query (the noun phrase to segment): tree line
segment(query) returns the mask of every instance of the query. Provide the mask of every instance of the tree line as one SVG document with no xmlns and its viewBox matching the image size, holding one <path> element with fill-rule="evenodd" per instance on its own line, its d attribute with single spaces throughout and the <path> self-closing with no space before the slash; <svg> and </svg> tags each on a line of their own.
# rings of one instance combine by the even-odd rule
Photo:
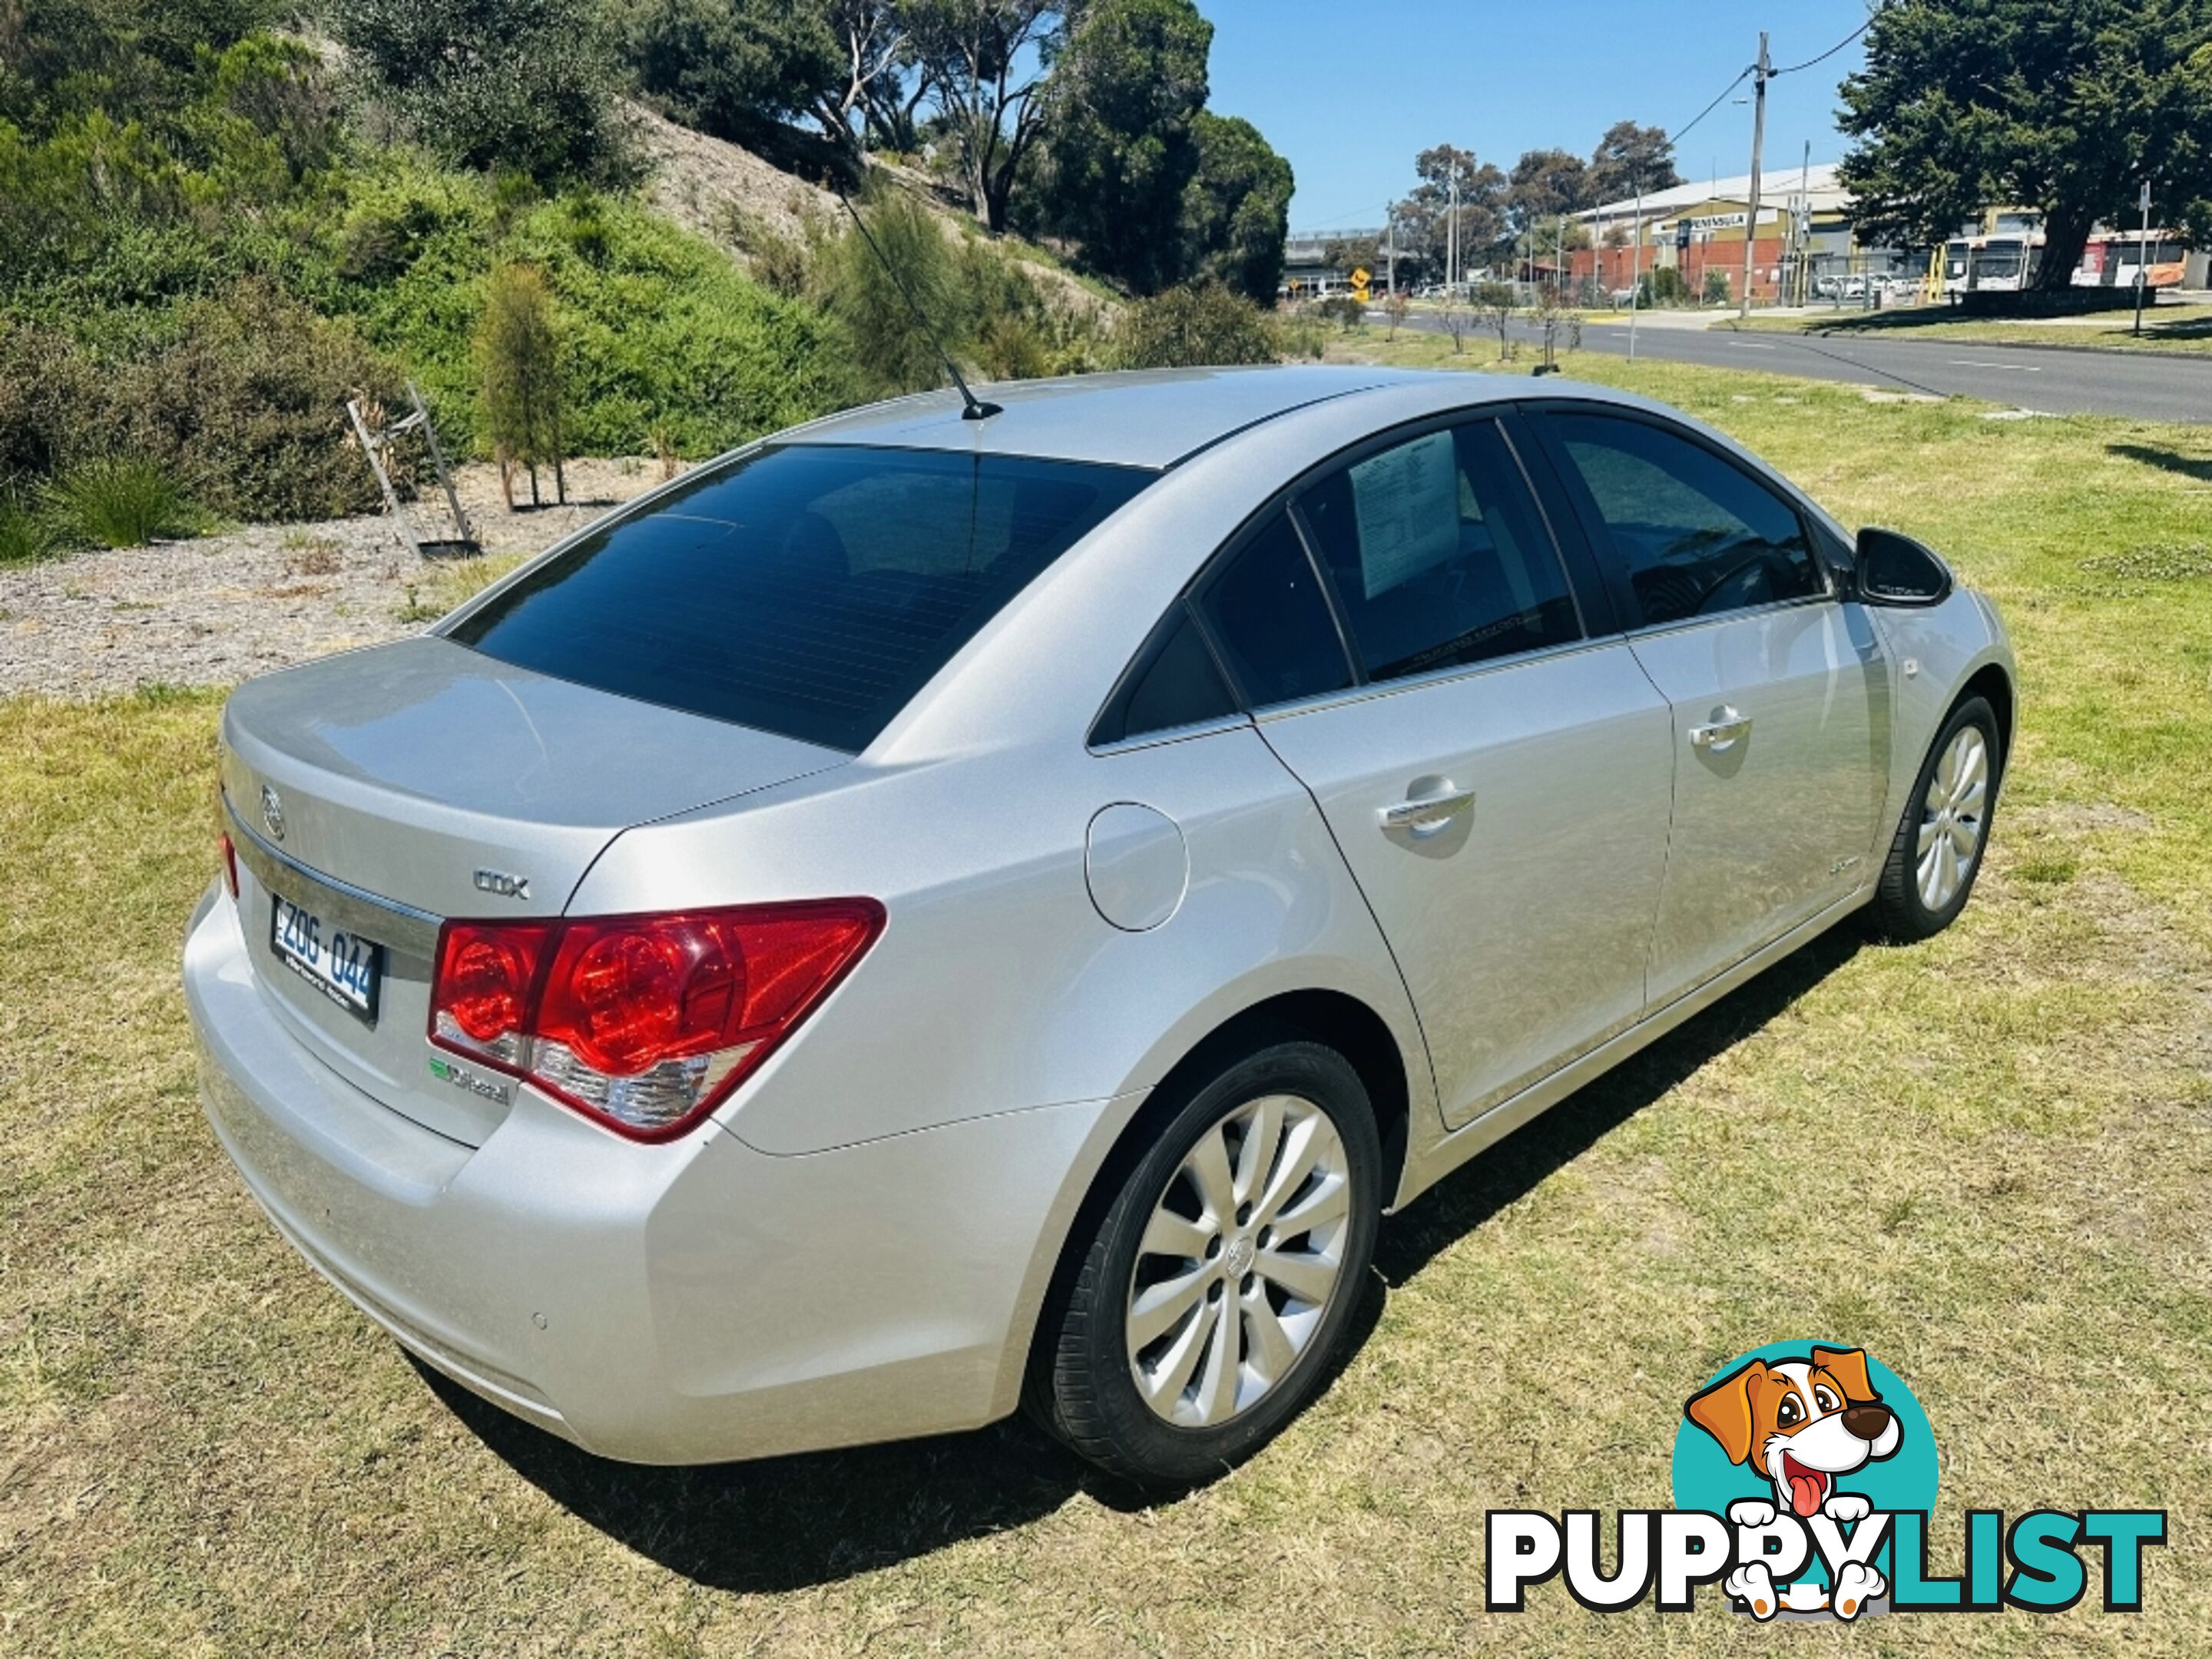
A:
<svg viewBox="0 0 2212 1659">
<path fill-rule="evenodd" d="M 1482 160 L 1472 150 L 1444 143 L 1423 150 L 1414 159 L 1415 185 L 1405 198 L 1389 205 L 1385 240 L 1347 239 L 1330 245 L 1332 263 L 1375 269 L 1394 252 L 1402 279 L 1443 279 L 1447 271 L 1455 222 L 1460 274 L 1513 261 L 1517 248 L 1588 247 L 1588 229 L 1571 216 L 1604 204 L 1680 185 L 1671 141 L 1663 128 L 1623 119 L 1609 127 L 1587 159 L 1556 147 L 1525 150 L 1509 169 Z"/>
<path fill-rule="evenodd" d="M 2045 243 L 2034 286 L 2047 290 L 2068 288 L 2095 224 L 2138 225 L 2142 189 L 2148 185 L 2153 222 L 2186 231 L 2200 247 L 2212 238 L 2212 0 L 1882 0 L 1869 23 L 1863 69 L 1842 82 L 1839 125 L 1856 141 L 1842 163 L 1841 179 L 1855 193 L 1854 222 L 1861 239 L 1936 247 L 1996 205 L 2039 210 Z"/>
<path fill-rule="evenodd" d="M 854 183 L 867 154 L 886 154 L 938 173 L 986 227 L 1062 244 L 1096 270 L 1145 295 L 1192 280 L 1214 280 L 1267 301 L 1279 283 L 1292 171 L 1250 123 L 1208 109 L 1207 61 L 1213 28 L 1188 0 L 331 0 L 332 26 L 374 91 L 431 150 L 457 166 L 519 167 L 543 182 L 619 171 L 623 158 L 613 100 L 626 90 L 683 125 L 788 159 L 804 128 L 827 149 L 822 164 Z"/>
<path fill-rule="evenodd" d="M 1851 143 L 1840 165 L 1855 234 L 1862 243 L 1928 250 L 1979 225 L 1991 208 L 2031 209 L 2039 213 L 2045 245 L 2035 287 L 2066 289 L 2094 227 L 2139 225 L 2147 186 L 2151 221 L 2204 246 L 2212 240 L 2212 0 L 1875 0 L 1864 37 L 1864 67 L 1840 82 L 1838 125 Z M 1415 188 L 1389 215 L 1401 271 L 1443 276 L 1452 230 L 1451 193 L 1456 184 L 1458 243 L 1462 273 L 1549 248 L 1588 246 L 1588 230 L 1569 215 L 1680 184 L 1666 131 L 1623 120 L 1609 129 L 1588 160 L 1560 149 L 1530 149 L 1506 169 L 1448 143 L 1420 152 Z M 1334 251 L 1344 263 L 1371 265 L 1382 251 L 1369 242 L 1344 242 Z"/>
</svg>

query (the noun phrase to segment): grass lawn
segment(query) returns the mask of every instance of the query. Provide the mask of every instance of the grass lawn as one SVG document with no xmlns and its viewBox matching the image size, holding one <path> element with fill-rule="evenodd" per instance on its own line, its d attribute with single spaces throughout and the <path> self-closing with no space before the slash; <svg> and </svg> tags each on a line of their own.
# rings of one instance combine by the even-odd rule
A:
<svg viewBox="0 0 2212 1659">
<path fill-rule="evenodd" d="M 280 1242 L 244 1194 L 200 1120 L 175 972 L 180 927 L 212 869 L 212 695 L 153 694 L 91 706 L 0 706 L 0 1653 L 653 1655 L 897 1652 L 1767 1654 L 1799 1640 L 1726 1615 L 1708 1589 L 1692 1617 L 1588 1614 L 1550 1585 L 1516 1618 L 1483 1612 L 1481 1532 L 1487 1507 L 1663 1507 L 1680 1402 L 1723 1360 L 1765 1340 L 1818 1336 L 1863 1344 L 1905 1377 L 1932 1419 L 1942 1462 L 1934 1565 L 1954 1571 L 1966 1508 L 2166 1507 L 2172 1542 L 2146 1555 L 2146 1613 L 1881 1619 L 1850 1639 L 1870 1653 L 2191 1652 L 2212 1629 L 2203 1550 L 2212 1510 L 2212 430 L 2098 419 L 1990 422 L 1973 404 L 1872 401 L 1850 387 L 1586 356 L 1576 369 L 1686 405 L 1769 454 L 1849 521 L 1878 520 L 1929 538 L 2005 607 L 2023 662 L 2023 728 L 1983 884 L 1956 928 L 1910 951 L 1820 941 L 1577 1097 L 1386 1224 L 1363 1346 L 1320 1404 L 1255 1462 L 1181 1502 L 1143 1507 L 1018 1425 L 943 1440 L 710 1470 L 661 1473 L 598 1463 L 426 1380 Z M 1449 356 L 1449 342 L 1369 331 L 1355 349 L 1413 362 Z"/>
<path fill-rule="evenodd" d="M 1716 323 L 1715 327 L 1838 334 L 1905 340 L 1929 339 L 2190 354 L 2212 354 L 2212 306 L 2162 305 L 2146 310 L 2142 336 L 2132 334 L 2133 313 L 2125 311 L 2100 314 L 2096 321 L 2037 321 L 1955 318 L 1948 307 L 1862 313 L 1848 311 L 1802 317 L 1753 317 L 1741 324 L 1731 319 Z"/>
</svg>

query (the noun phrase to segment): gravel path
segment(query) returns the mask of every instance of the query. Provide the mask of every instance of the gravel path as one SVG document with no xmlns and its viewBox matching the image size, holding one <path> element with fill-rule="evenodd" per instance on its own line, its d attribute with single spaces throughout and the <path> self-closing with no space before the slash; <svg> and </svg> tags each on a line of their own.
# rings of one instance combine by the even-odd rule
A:
<svg viewBox="0 0 2212 1659">
<path fill-rule="evenodd" d="M 221 685 L 342 649 L 388 641 L 420 631 L 422 620 L 404 620 L 411 601 L 430 605 L 451 581 L 451 562 L 421 560 L 399 543 L 388 520 L 374 516 L 304 525 L 252 526 L 204 538 L 93 552 L 27 567 L 0 568 L 0 696 L 34 692 L 80 699 L 145 685 Z M 464 467 L 458 485 L 488 555 L 535 553 L 659 480 L 653 463 L 580 460 L 568 464 L 570 506 L 509 514 L 489 465 Z M 410 508 L 422 535 L 451 534 L 445 515 L 422 502 Z"/>
</svg>

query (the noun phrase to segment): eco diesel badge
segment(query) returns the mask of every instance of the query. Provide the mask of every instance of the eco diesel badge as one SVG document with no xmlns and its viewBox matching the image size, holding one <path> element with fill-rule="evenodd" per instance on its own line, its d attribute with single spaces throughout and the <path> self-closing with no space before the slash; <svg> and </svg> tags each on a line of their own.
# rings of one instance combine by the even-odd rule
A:
<svg viewBox="0 0 2212 1659">
<path fill-rule="evenodd" d="M 432 1076 L 486 1099 L 502 1104 L 507 1103 L 510 1091 L 507 1085 L 479 1076 L 437 1058 L 431 1058 L 427 1064 Z"/>
<path fill-rule="evenodd" d="M 285 835 L 285 819 L 281 797 L 273 787 L 264 783 L 260 791 L 262 822 L 272 840 L 282 842 Z"/>
<path fill-rule="evenodd" d="M 529 898 L 529 878 L 487 869 L 477 869 L 473 875 L 473 884 L 478 890 L 501 896 L 525 900 Z"/>
</svg>

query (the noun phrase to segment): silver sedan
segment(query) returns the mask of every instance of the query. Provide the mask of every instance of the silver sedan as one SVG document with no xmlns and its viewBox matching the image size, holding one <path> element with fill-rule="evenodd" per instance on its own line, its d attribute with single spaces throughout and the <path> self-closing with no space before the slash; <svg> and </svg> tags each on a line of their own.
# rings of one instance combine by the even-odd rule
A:
<svg viewBox="0 0 2212 1659">
<path fill-rule="evenodd" d="M 1660 405 L 1559 381 L 1313 368 L 1115 375 L 998 388 L 987 419 L 935 394 L 830 417 L 696 469 L 518 571 L 414 641 L 341 655 L 242 686 L 221 727 L 225 871 L 192 918 L 183 968 L 213 1130 L 277 1227 L 346 1295 L 422 1360 L 513 1413 L 612 1458 L 692 1462 L 964 1429 L 1028 1406 L 1085 1457 L 1140 1480 L 1191 1481 L 1254 1451 L 1322 1387 L 1367 1276 L 1381 1215 L 1826 927 L 1856 919 L 1903 941 L 1946 927 L 1972 890 L 2014 730 L 2014 662 L 1997 616 L 1924 547 L 1885 530 L 1851 533 L 1735 444 Z"/>
</svg>

